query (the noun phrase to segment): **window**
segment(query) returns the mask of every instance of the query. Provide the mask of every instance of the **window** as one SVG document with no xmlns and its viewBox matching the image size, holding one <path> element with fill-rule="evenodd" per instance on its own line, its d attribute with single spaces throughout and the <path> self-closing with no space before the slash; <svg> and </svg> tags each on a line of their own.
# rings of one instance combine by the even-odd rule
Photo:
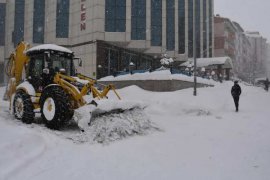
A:
<svg viewBox="0 0 270 180">
<path fill-rule="evenodd" d="M 20 42 L 24 39 L 24 19 L 25 5 L 25 1 L 23 0 L 16 0 L 15 3 L 15 10 L 14 23 L 14 27 L 13 38 L 14 48 Z"/>
<path fill-rule="evenodd" d="M 64 69 L 66 74 L 69 75 L 73 75 L 73 65 L 71 57 L 62 56 L 58 55 L 52 55 L 51 53 L 52 67 L 55 73 L 56 72 L 60 72 L 61 69 Z"/>
<path fill-rule="evenodd" d="M 188 3 L 188 57 L 193 57 L 193 0 L 189 0 Z"/>
<path fill-rule="evenodd" d="M 185 0 L 179 0 L 178 3 L 178 17 L 179 15 L 178 19 L 179 23 L 178 21 L 179 37 L 179 54 L 184 54 L 185 52 Z"/>
<path fill-rule="evenodd" d="M 0 3 L 0 46 L 4 46 L 5 44 L 5 25 L 6 9 L 6 4 L 4 3 Z"/>
<path fill-rule="evenodd" d="M 69 4 L 69 0 L 57 0 L 57 4 L 56 21 L 56 37 L 59 38 L 68 38 L 69 34 L 69 9 L 70 5 Z"/>
<path fill-rule="evenodd" d="M 43 62 L 44 56 L 42 55 L 37 55 L 33 57 L 32 57 L 29 67 L 29 74 L 31 77 L 32 78 L 40 78 L 42 74 L 44 66 Z"/>
<path fill-rule="evenodd" d="M 126 0 L 106 0 L 105 11 L 105 31 L 110 32 L 125 32 L 126 30 Z"/>
<path fill-rule="evenodd" d="M 174 50 L 175 48 L 175 1 L 173 0 L 167 0 L 166 3 L 166 30 L 167 36 L 166 34 L 167 40 L 166 42 L 167 46 L 167 50 Z"/>
<path fill-rule="evenodd" d="M 29 81 L 34 87 L 35 89 L 39 89 L 40 85 L 41 87 L 43 83 L 41 76 L 42 78 L 42 75 L 44 67 L 44 55 L 38 54 L 40 55 L 35 55 L 31 57 L 31 61 L 30 61 L 28 66 L 27 67 L 26 73 Z"/>
<path fill-rule="evenodd" d="M 162 44 L 162 0 L 151 0 L 151 45 L 154 46 L 161 46 Z"/>
<path fill-rule="evenodd" d="M 5 31 L 6 27 L 5 29 L 6 21 L 6 4 L 4 3 L 0 3 L 0 46 L 4 46 L 5 44 Z"/>
<path fill-rule="evenodd" d="M 132 0 L 132 5 L 131 26 L 131 39 L 134 40 L 145 40 L 146 38 L 146 0 Z"/>
<path fill-rule="evenodd" d="M 33 21 L 33 43 L 44 43 L 44 31 L 45 13 L 45 0 L 34 0 L 34 4 Z"/>
</svg>

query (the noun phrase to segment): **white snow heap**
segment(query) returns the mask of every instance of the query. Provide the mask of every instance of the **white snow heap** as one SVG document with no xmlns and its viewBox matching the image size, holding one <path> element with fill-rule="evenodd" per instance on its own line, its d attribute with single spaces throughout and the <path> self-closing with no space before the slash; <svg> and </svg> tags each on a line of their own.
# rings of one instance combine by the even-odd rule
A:
<svg viewBox="0 0 270 180">
<path fill-rule="evenodd" d="M 244 90 L 240 100 L 240 111 L 236 114 L 230 91 L 233 81 L 218 83 L 215 87 L 200 88 L 198 96 L 194 97 L 191 89 L 172 92 L 149 92 L 133 86 L 118 90 L 125 101 L 141 101 L 148 105 L 144 112 L 151 121 L 163 130 L 162 132 L 155 132 L 145 136 L 140 135 L 123 140 L 114 142 L 108 145 L 94 144 L 103 140 L 111 142 L 115 139 L 124 139 L 123 134 L 114 134 L 116 128 L 120 127 L 117 132 L 131 133 L 139 127 L 144 130 L 148 122 L 129 119 L 125 121 L 117 121 L 116 117 L 98 120 L 94 121 L 85 135 L 73 126 L 69 127 L 62 131 L 52 131 L 40 124 L 35 123 L 28 125 L 16 120 L 8 113 L 9 103 L 0 99 L 0 179 L 18 180 L 23 179 L 31 180 L 62 179 L 76 180 L 81 179 L 115 179 L 126 179 L 130 180 L 147 179 L 161 180 L 168 179 L 201 179 L 206 180 L 210 179 L 221 180 L 227 179 L 238 180 L 265 180 L 269 179 L 270 162 L 269 157 L 270 144 L 269 140 L 270 136 L 270 113 L 269 108 L 270 94 L 261 88 L 240 83 L 240 87 Z M 0 86 L 0 98 L 4 94 L 5 88 Z M 97 137 L 92 144 L 92 137 Z"/>
<path fill-rule="evenodd" d="M 175 61 L 171 58 L 170 58 L 165 57 L 160 60 L 161 65 L 169 65 Z"/>
<path fill-rule="evenodd" d="M 108 143 L 114 141 L 123 139 L 130 136 L 137 135 L 142 135 L 150 133 L 148 132 L 159 130 L 150 120 L 148 116 L 145 114 L 144 109 L 146 106 L 143 102 L 130 101 L 126 101 L 100 100 L 97 108 L 91 105 L 82 107 L 76 110 L 74 119 L 82 130 L 84 130 L 84 134 L 79 134 L 76 136 L 70 136 L 69 138 L 76 142 L 89 142 Z"/>
</svg>

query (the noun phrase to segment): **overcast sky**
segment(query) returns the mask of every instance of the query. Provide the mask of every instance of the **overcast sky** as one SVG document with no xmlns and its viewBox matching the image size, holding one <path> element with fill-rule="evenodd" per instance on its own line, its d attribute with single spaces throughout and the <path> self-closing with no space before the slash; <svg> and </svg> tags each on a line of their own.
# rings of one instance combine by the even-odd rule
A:
<svg viewBox="0 0 270 180">
<path fill-rule="evenodd" d="M 246 31 L 259 31 L 264 37 L 268 39 L 268 42 L 270 42 L 270 0 L 216 0 L 214 1 L 215 5 L 215 14 L 220 14 L 220 16 L 227 17 L 234 21 L 238 22 L 242 27 Z"/>
</svg>

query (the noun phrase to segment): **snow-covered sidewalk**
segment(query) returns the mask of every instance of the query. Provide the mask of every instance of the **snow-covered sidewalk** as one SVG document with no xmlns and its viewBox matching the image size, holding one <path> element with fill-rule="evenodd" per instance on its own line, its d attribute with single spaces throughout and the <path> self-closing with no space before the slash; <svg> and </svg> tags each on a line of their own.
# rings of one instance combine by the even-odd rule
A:
<svg viewBox="0 0 270 180">
<path fill-rule="evenodd" d="M 118 90 L 124 100 L 141 101 L 147 105 L 145 112 L 151 120 L 162 131 L 154 131 L 146 135 L 134 136 L 107 144 L 91 143 L 75 143 L 61 132 L 49 130 L 43 125 L 37 124 L 27 125 L 13 119 L 8 113 L 8 104 L 0 99 L 0 179 L 34 180 L 61 179 L 75 180 L 80 179 L 92 179 L 97 180 L 101 179 L 120 180 L 132 179 L 136 180 L 141 179 L 147 180 L 151 179 L 160 180 L 170 179 L 203 180 L 268 180 L 270 176 L 270 123 L 269 119 L 270 115 L 269 107 L 270 101 L 270 94 L 262 89 L 241 84 L 243 92 L 240 98 L 240 112 L 236 113 L 230 93 L 232 82 L 227 82 L 211 88 L 198 89 L 198 96 L 194 98 L 192 88 L 180 91 L 163 93 L 145 91 L 134 86 Z M 0 88 L 0 96 L 2 97 L 4 88 Z M 113 99 L 115 96 L 110 94 Z"/>
</svg>

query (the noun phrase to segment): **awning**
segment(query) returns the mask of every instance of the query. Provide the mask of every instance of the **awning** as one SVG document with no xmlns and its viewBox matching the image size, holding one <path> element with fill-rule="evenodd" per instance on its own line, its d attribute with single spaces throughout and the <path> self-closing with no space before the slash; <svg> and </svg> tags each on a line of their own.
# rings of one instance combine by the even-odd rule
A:
<svg viewBox="0 0 270 180">
<path fill-rule="evenodd" d="M 232 61 L 230 57 L 214 57 L 212 58 L 197 58 L 197 66 L 198 68 L 210 66 L 215 66 L 222 65 L 222 68 L 228 68 L 232 69 L 233 66 Z M 181 67 L 193 67 L 194 65 L 194 59 L 190 59 L 184 63 L 180 64 Z"/>
</svg>

